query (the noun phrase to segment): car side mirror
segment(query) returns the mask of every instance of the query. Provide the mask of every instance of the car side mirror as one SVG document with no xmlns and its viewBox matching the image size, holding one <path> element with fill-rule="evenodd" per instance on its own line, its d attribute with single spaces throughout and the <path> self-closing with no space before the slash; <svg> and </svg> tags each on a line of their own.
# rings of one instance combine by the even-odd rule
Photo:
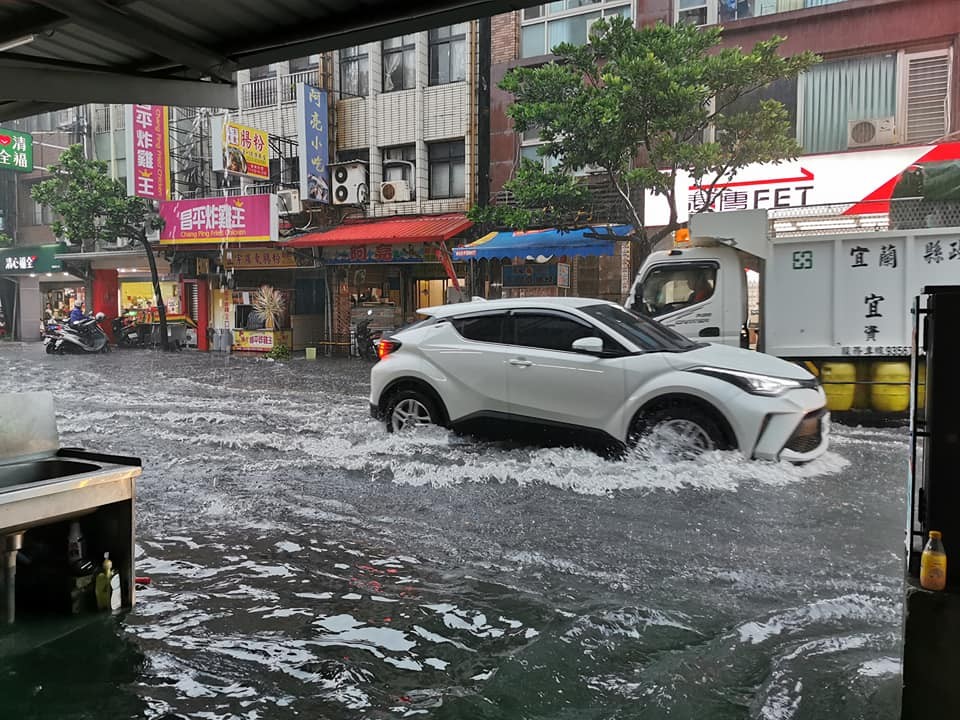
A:
<svg viewBox="0 0 960 720">
<path fill-rule="evenodd" d="M 578 352 L 590 354 L 602 354 L 604 350 L 603 340 L 598 337 L 585 337 L 575 340 L 572 344 L 572 350 Z"/>
</svg>

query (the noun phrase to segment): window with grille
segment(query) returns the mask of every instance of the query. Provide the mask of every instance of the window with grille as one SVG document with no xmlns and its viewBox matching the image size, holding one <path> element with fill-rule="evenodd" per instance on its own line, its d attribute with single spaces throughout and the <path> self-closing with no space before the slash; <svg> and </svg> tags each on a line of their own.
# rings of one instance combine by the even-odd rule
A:
<svg viewBox="0 0 960 720">
<path fill-rule="evenodd" d="M 905 116 L 905 143 L 936 141 L 947 134 L 949 118 L 948 109 L 951 59 L 949 50 L 908 54 L 904 56 L 903 66 L 906 83 L 904 94 Z"/>
<path fill-rule="evenodd" d="M 456 25 L 434 28 L 429 31 L 429 85 L 436 85 L 446 84 L 466 80 L 466 36 L 468 28 L 467 22 Z"/>
<path fill-rule="evenodd" d="M 416 81 L 415 48 L 416 35 L 410 34 L 382 41 L 383 93 L 414 88 Z"/>
</svg>

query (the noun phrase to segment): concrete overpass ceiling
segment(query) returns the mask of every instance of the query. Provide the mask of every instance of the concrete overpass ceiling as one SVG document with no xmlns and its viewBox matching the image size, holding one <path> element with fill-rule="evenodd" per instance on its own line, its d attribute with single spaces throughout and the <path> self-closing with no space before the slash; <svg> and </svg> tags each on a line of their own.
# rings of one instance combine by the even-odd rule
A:
<svg viewBox="0 0 960 720">
<path fill-rule="evenodd" d="M 189 106 L 236 107 L 235 71 L 535 5 L 531 0 L 409 0 L 403 4 L 390 0 L 9 0 L 0 4 L 0 121 L 90 102 L 121 103 L 137 102 Z"/>
</svg>

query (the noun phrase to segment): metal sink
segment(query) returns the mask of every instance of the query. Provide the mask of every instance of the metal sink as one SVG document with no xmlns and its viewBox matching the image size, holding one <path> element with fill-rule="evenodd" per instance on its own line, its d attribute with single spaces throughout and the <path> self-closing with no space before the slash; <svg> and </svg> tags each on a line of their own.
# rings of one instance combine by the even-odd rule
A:
<svg viewBox="0 0 960 720">
<path fill-rule="evenodd" d="M 51 480 L 63 477 L 101 470 L 101 466 L 90 463 L 56 458 L 42 460 L 4 465 L 0 465 L 0 492 L 4 492 L 16 486 Z"/>
</svg>

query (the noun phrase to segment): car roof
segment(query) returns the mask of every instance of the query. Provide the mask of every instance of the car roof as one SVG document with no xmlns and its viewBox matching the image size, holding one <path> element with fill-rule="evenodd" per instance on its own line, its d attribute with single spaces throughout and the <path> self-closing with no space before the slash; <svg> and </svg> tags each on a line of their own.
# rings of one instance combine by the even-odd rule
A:
<svg viewBox="0 0 960 720">
<path fill-rule="evenodd" d="M 517 309 L 562 309 L 579 308 L 599 304 L 615 304 L 608 301 L 591 298 L 575 297 L 544 297 L 542 298 L 518 298 L 494 300 L 487 301 L 479 298 L 469 302 L 443 305 L 425 308 L 421 308 L 418 313 L 429 316 L 441 318 L 478 312 Z"/>
</svg>

